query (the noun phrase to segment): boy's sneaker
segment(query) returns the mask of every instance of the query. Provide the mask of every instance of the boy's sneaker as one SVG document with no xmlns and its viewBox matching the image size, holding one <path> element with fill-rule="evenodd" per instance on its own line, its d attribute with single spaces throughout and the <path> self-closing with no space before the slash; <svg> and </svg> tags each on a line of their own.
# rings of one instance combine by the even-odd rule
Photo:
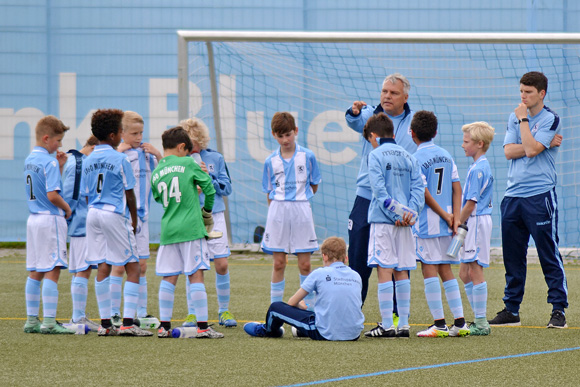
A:
<svg viewBox="0 0 580 387">
<path fill-rule="evenodd" d="M 23 328 L 25 334 L 26 333 L 40 333 L 41 322 L 38 316 L 29 316 Z"/>
<path fill-rule="evenodd" d="M 181 325 L 184 327 L 196 327 L 197 325 L 196 315 L 194 314 L 188 314 L 183 324 Z"/>
<path fill-rule="evenodd" d="M 143 329 L 134 324 L 131 326 L 126 326 L 122 325 L 119 329 L 118 335 L 122 336 L 135 336 L 139 337 L 152 336 L 153 332 L 146 330 Z"/>
<path fill-rule="evenodd" d="M 157 332 L 157 337 L 160 338 L 168 338 L 172 337 L 172 331 L 171 329 L 167 330 L 163 327 L 160 327 Z"/>
<path fill-rule="evenodd" d="M 237 322 L 229 311 L 225 311 L 221 313 L 219 313 L 219 325 L 222 326 L 222 325 L 226 327 L 226 328 L 233 327 L 237 327 Z"/>
<path fill-rule="evenodd" d="M 300 338 L 309 337 L 301 332 L 303 331 L 300 331 L 295 327 L 293 325 L 291 329 L 293 337 L 298 338 Z"/>
<path fill-rule="evenodd" d="M 224 336 L 223 334 L 214 330 L 210 327 L 207 328 L 202 330 L 198 326 L 197 330 L 197 334 L 196 338 L 205 338 L 214 339 L 223 338 Z"/>
<path fill-rule="evenodd" d="M 279 330 L 278 335 L 274 335 L 270 334 L 268 335 L 264 324 L 257 322 L 248 322 L 243 327 L 245 332 L 251 336 L 258 337 L 282 337 L 286 330 L 281 326 Z"/>
<path fill-rule="evenodd" d="M 113 325 L 107 328 L 105 328 L 101 325 L 102 326 L 99 326 L 97 333 L 98 336 L 117 336 L 118 334 L 118 328 Z"/>
<path fill-rule="evenodd" d="M 569 327 L 567 325 L 565 316 L 563 311 L 559 310 L 554 310 L 551 315 L 550 321 L 549 322 L 547 326 L 547 328 L 557 328 L 561 329 Z"/>
<path fill-rule="evenodd" d="M 519 315 L 515 315 L 504 308 L 503 310 L 497 313 L 496 317 L 488 321 L 489 325 L 494 326 L 520 326 L 521 324 Z"/>
<path fill-rule="evenodd" d="M 48 325 L 42 324 L 40 327 L 40 333 L 45 334 L 75 334 L 77 330 L 73 330 L 68 328 L 64 326 L 60 323 L 57 322 L 53 325 Z"/>
<path fill-rule="evenodd" d="M 478 322 L 476 318 L 476 322 L 472 323 L 471 324 L 469 328 L 470 332 L 469 334 L 472 336 L 485 336 L 490 335 L 491 331 L 490 324 L 484 319 L 480 319 L 483 321 L 479 321 Z"/>
<path fill-rule="evenodd" d="M 438 327 L 435 325 L 431 325 L 427 330 L 421 331 L 417 333 L 417 337 L 440 337 L 442 338 L 450 336 L 450 331 L 448 327 L 447 326 L 443 327 Z"/>
<path fill-rule="evenodd" d="M 77 321 L 73 321 L 73 319 L 69 320 L 71 324 L 83 324 L 87 326 L 88 326 L 89 330 L 97 332 L 100 326 L 100 325 L 87 318 L 88 317 L 84 316 Z"/>
<path fill-rule="evenodd" d="M 394 325 L 389 328 L 385 330 L 382 324 L 383 323 L 378 323 L 376 327 L 364 333 L 365 336 L 368 337 L 375 338 L 373 337 L 382 338 L 393 338 L 397 337 L 397 331 L 395 326 Z"/>
<path fill-rule="evenodd" d="M 115 314 L 115 315 L 111 317 L 111 321 L 112 325 L 116 327 L 117 328 L 121 327 L 122 323 L 122 318 L 118 315 L 120 314 Z"/>
<path fill-rule="evenodd" d="M 469 335 L 470 334 L 470 330 L 469 326 L 465 323 L 462 327 L 459 327 L 455 325 L 452 325 L 449 329 L 449 336 L 452 337 L 464 337 Z"/>
<path fill-rule="evenodd" d="M 406 326 L 398 327 L 397 328 L 396 333 L 396 337 L 399 338 L 409 338 L 410 336 L 410 326 L 408 325 L 404 325 Z"/>
</svg>

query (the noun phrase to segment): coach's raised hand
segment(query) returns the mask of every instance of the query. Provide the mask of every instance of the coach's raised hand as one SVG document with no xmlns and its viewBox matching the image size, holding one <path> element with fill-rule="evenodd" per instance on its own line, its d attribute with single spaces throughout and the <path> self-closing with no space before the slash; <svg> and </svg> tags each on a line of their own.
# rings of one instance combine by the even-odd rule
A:
<svg viewBox="0 0 580 387">
<path fill-rule="evenodd" d="M 352 111 L 353 115 L 358 115 L 363 107 L 367 105 L 364 101 L 354 101 L 352 107 Z"/>
</svg>

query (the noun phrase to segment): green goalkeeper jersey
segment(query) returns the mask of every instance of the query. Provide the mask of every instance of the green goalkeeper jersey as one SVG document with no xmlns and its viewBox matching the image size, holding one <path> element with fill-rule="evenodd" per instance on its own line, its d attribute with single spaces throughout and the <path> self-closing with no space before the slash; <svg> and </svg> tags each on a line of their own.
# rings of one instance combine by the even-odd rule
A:
<svg viewBox="0 0 580 387">
<path fill-rule="evenodd" d="M 162 159 L 152 173 L 151 183 L 153 198 L 163 205 L 164 213 L 162 217 L 161 228 L 160 244 L 165 245 L 196 240 L 207 236 L 201 212 L 198 195 L 197 186 L 200 186 L 205 196 L 204 209 L 211 211 L 214 201 L 215 191 L 211 177 L 200 168 L 191 157 L 180 157 L 172 155 Z"/>
</svg>

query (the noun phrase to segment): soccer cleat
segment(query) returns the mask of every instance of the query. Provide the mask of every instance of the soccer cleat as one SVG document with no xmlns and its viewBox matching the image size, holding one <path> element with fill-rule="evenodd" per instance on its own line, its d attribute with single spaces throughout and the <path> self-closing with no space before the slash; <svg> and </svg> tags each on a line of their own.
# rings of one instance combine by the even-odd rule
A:
<svg viewBox="0 0 580 387">
<path fill-rule="evenodd" d="M 264 324 L 257 322 L 248 322 L 243 327 L 245 332 L 251 336 L 258 337 L 282 337 L 286 330 L 282 327 L 280 327 L 277 335 L 272 333 L 268 333 Z"/>
<path fill-rule="evenodd" d="M 301 332 L 303 331 L 299 331 L 296 327 L 292 326 L 292 329 L 291 329 L 293 337 L 298 338 L 300 338 L 309 337 Z"/>
<path fill-rule="evenodd" d="M 107 328 L 106 328 L 101 325 L 98 329 L 97 334 L 99 336 L 117 336 L 118 334 L 118 328 L 113 325 Z"/>
<path fill-rule="evenodd" d="M 547 328 L 557 328 L 561 329 L 569 327 L 567 325 L 565 316 L 563 311 L 559 310 L 554 310 L 551 315 L 550 321 L 549 322 L 547 326 Z"/>
<path fill-rule="evenodd" d="M 450 331 L 448 327 L 447 326 L 443 327 L 438 327 L 435 325 L 431 325 L 427 330 L 421 331 L 417 333 L 417 337 L 434 337 L 434 338 L 438 337 L 442 338 L 450 336 Z"/>
<path fill-rule="evenodd" d="M 160 338 L 171 338 L 172 336 L 172 331 L 171 329 L 167 330 L 163 327 L 159 327 L 158 331 L 157 332 L 157 337 Z"/>
<path fill-rule="evenodd" d="M 97 332 L 100 326 L 100 325 L 96 323 L 84 316 L 85 317 L 81 317 L 78 321 L 73 321 L 71 318 L 70 323 L 73 324 L 83 324 L 87 326 L 88 326 L 89 330 Z"/>
<path fill-rule="evenodd" d="M 469 326 L 465 323 L 462 327 L 459 327 L 455 325 L 452 325 L 449 329 L 449 336 L 452 337 L 464 337 L 469 335 L 470 334 L 470 330 Z"/>
<path fill-rule="evenodd" d="M 235 320 L 233 315 L 228 311 L 223 311 L 225 312 L 219 313 L 219 325 L 222 326 L 222 325 L 226 327 L 226 328 L 233 327 L 237 327 L 237 321 Z"/>
<path fill-rule="evenodd" d="M 223 334 L 214 330 L 210 327 L 207 328 L 202 330 L 198 326 L 197 330 L 197 334 L 196 338 L 205 338 L 214 339 L 223 338 L 224 336 Z"/>
<path fill-rule="evenodd" d="M 378 323 L 376 327 L 364 333 L 365 337 L 380 338 L 393 338 L 397 337 L 397 331 L 394 325 L 389 328 L 385 330 L 382 324 L 383 323 Z"/>
<path fill-rule="evenodd" d="M 399 338 L 409 338 L 410 336 L 410 326 L 408 325 L 404 325 L 406 326 L 398 327 L 397 326 L 396 333 L 396 337 Z"/>
<path fill-rule="evenodd" d="M 469 335 L 474 336 L 485 336 L 490 335 L 491 331 L 490 324 L 484 319 L 486 318 L 482 318 L 479 322 L 477 318 L 475 323 L 471 323 L 469 328 L 470 332 Z"/>
<path fill-rule="evenodd" d="M 77 330 L 70 329 L 64 326 L 60 323 L 57 322 L 53 325 L 48 325 L 42 324 L 40 327 L 40 333 L 45 334 L 75 334 Z"/>
<path fill-rule="evenodd" d="M 117 314 L 115 314 L 115 315 L 111 317 L 111 321 L 112 325 L 118 328 L 122 325 L 122 318 Z"/>
<path fill-rule="evenodd" d="M 489 325 L 494 326 L 520 326 L 521 324 L 519 315 L 515 315 L 504 308 L 503 310 L 497 313 L 496 317 L 488 321 Z"/>
<path fill-rule="evenodd" d="M 181 325 L 184 327 L 196 327 L 197 325 L 196 315 L 194 314 L 188 314 L 183 324 Z"/>
<path fill-rule="evenodd" d="M 131 326 L 126 326 L 122 325 L 119 329 L 118 335 L 122 336 L 132 336 L 141 337 L 152 336 L 153 332 L 148 331 L 141 328 L 134 324 Z"/>
<path fill-rule="evenodd" d="M 40 333 L 41 322 L 37 316 L 28 316 L 27 322 L 25 324 L 23 329 L 25 334 L 26 333 Z"/>
</svg>

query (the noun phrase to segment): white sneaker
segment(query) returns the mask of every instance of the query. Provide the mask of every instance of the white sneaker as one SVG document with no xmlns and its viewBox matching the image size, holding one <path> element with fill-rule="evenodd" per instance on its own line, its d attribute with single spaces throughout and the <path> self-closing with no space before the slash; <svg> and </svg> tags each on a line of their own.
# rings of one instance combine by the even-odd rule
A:
<svg viewBox="0 0 580 387">
<path fill-rule="evenodd" d="M 462 327 L 459 327 L 455 325 L 452 325 L 449 329 L 449 336 L 452 337 L 464 337 L 469 335 L 470 331 L 469 327 L 466 322 Z"/>
<path fill-rule="evenodd" d="M 292 326 L 291 330 L 292 332 L 293 337 L 300 338 L 308 337 L 300 332 L 296 327 Z"/>
<path fill-rule="evenodd" d="M 142 329 L 134 324 L 131 326 L 124 326 L 124 325 L 119 328 L 118 334 L 121 336 L 136 336 L 140 337 L 151 336 L 153 335 L 153 332 L 146 330 Z"/>
<path fill-rule="evenodd" d="M 212 339 L 223 338 L 224 336 L 223 334 L 214 330 L 212 329 L 214 328 L 208 327 L 207 329 L 201 330 L 198 326 L 197 330 L 197 334 L 196 338 L 208 338 Z"/>
</svg>

